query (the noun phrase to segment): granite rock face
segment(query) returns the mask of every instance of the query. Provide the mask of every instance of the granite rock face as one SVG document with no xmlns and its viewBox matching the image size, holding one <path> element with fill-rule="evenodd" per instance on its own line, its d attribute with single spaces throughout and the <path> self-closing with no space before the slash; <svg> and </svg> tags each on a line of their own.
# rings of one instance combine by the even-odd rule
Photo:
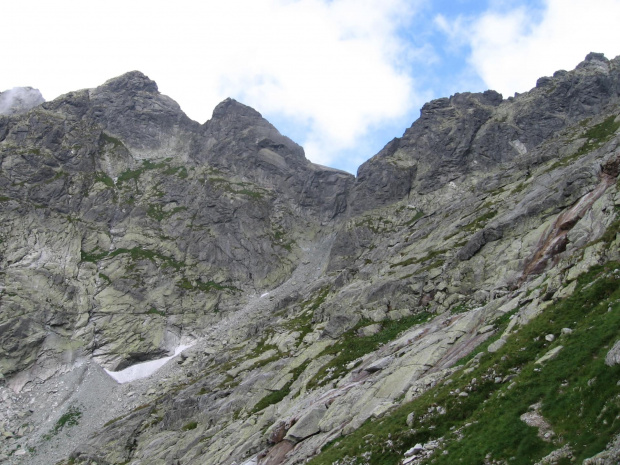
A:
<svg viewBox="0 0 620 465">
<path fill-rule="evenodd" d="M 611 294 L 618 279 L 620 186 L 620 61 L 591 53 L 576 69 L 540 79 L 532 91 L 506 99 L 495 92 L 459 94 L 425 104 L 420 119 L 360 168 L 357 177 L 308 162 L 301 147 L 281 134 L 255 110 L 229 98 L 218 105 L 205 125 L 193 122 L 143 74 L 134 71 L 94 89 L 71 93 L 19 115 L 0 116 L 0 365 L 4 379 L 0 392 L 8 407 L 0 413 L 0 424 L 11 437 L 2 446 L 9 463 L 188 464 L 297 464 L 314 458 L 319 463 L 374 463 L 371 452 L 401 448 L 406 464 L 417 460 L 409 449 L 420 441 L 419 457 L 429 457 L 472 424 L 456 426 L 442 437 L 424 421 L 451 414 L 450 408 L 432 402 L 421 411 L 401 413 L 427 392 L 466 380 L 467 387 L 450 392 L 455 404 L 473 402 L 481 382 L 502 388 L 499 399 L 520 382 L 521 373 L 544 371 L 570 352 L 595 320 L 561 322 L 561 329 L 526 336 L 521 346 L 532 343 L 532 367 L 518 366 L 509 373 L 500 373 L 500 364 L 519 358 L 508 352 L 499 364 L 484 368 L 485 358 L 501 353 L 534 318 L 585 289 L 580 277 L 592 275 L 594 284 L 605 278 Z M 385 427 L 398 423 L 393 415 L 402 415 L 402 433 L 411 444 L 363 432 L 363 447 L 329 461 L 321 451 L 332 454 L 361 428 L 389 419 Z M 150 377 L 118 385 L 100 367 L 118 370 L 172 354 L 175 347 L 193 345 Z M 553 438 L 536 460 L 577 454 L 577 447 Z M 592 362 L 616 370 L 616 333 Z M 617 438 L 587 456 L 598 462 L 615 458 L 618 431 L 606 427 Z M 79 427 L 70 434 L 50 426 L 79 411 Z M 615 315 L 618 302 L 612 299 L 599 315 Z M 573 388 L 572 380 L 559 380 L 558 393 Z M 474 380 L 472 372 L 487 369 Z"/>
<path fill-rule="evenodd" d="M 522 167 L 531 162 L 527 154 L 562 129 L 588 117 L 599 114 L 604 106 L 618 101 L 620 84 L 617 72 L 617 60 L 610 61 L 600 54 L 592 53 L 572 72 L 559 71 L 551 78 L 543 78 L 530 92 L 503 100 L 501 95 L 493 90 L 478 94 L 464 93 L 432 101 L 422 108 L 420 118 L 399 138 L 394 139 L 380 152 L 360 167 L 351 201 L 352 212 L 359 213 L 416 194 L 426 194 L 471 175 L 478 176 L 490 170 L 497 170 L 506 162 L 517 162 L 524 157 Z"/>
<path fill-rule="evenodd" d="M 301 148 L 277 132 L 258 112 L 229 99 L 216 108 L 212 119 L 202 126 L 186 117 L 174 100 L 160 94 L 155 83 L 139 72 L 130 72 L 97 88 L 70 93 L 21 115 L 0 117 L 3 251 L 2 338 L 2 371 L 7 374 L 30 367 L 48 377 L 41 352 L 63 363 L 91 353 L 107 366 L 118 369 L 135 362 L 164 355 L 186 335 L 199 329 L 247 298 L 246 292 L 261 292 L 282 281 L 299 260 L 300 243 L 311 238 L 321 226 L 346 208 L 346 192 L 354 177 L 343 172 L 319 167 L 306 160 Z"/>
</svg>

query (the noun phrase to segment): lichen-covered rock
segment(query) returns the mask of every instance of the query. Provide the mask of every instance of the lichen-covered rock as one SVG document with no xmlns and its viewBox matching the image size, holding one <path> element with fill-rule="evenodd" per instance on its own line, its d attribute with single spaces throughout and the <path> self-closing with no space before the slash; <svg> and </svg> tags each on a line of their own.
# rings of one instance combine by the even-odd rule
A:
<svg viewBox="0 0 620 465">
<path fill-rule="evenodd" d="M 155 82 L 136 70 L 111 80 L 94 89 L 70 93 L 25 113 L 0 117 L 0 185 L 2 296 L 1 372 L 8 374 L 30 367 L 38 356 L 56 358 L 59 363 L 71 362 L 82 355 L 93 354 L 111 370 L 161 356 L 174 349 L 182 337 L 204 328 L 245 299 L 243 292 L 261 292 L 283 281 L 299 260 L 301 243 L 313 238 L 319 228 L 345 208 L 350 175 L 309 163 L 300 147 L 278 133 L 258 112 L 229 99 L 216 108 L 213 118 L 203 126 L 188 119 L 173 100 L 159 93 Z"/>
</svg>

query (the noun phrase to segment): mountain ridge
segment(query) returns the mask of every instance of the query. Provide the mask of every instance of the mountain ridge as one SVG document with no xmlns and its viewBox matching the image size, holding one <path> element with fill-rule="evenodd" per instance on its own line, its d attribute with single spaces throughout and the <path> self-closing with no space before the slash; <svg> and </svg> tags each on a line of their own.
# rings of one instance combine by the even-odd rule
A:
<svg viewBox="0 0 620 465">
<path fill-rule="evenodd" d="M 592 53 L 574 70 L 539 79 L 532 91 L 505 99 L 493 91 L 459 94 L 427 103 L 412 126 L 359 168 L 357 177 L 307 161 L 302 148 L 276 130 L 258 112 L 229 98 L 217 106 L 210 120 L 201 125 L 187 118 L 173 100 L 158 93 L 157 85 L 140 72 L 129 72 L 94 89 L 72 92 L 17 116 L 0 116 L 0 277 L 0 339 L 3 400 L 4 460 L 10 463 L 182 463 L 244 464 L 343 463 L 420 463 L 452 454 L 468 441 L 452 438 L 449 426 L 463 432 L 469 417 L 453 418 L 462 403 L 481 401 L 474 381 L 461 382 L 470 372 L 483 382 L 479 391 L 495 393 L 513 383 L 518 392 L 529 380 L 530 367 L 563 362 L 564 352 L 580 357 L 561 328 L 543 322 L 545 312 L 572 314 L 573 341 L 587 341 L 587 328 L 614 327 L 620 299 L 614 267 L 620 259 L 617 236 L 620 61 Z M 480 453 L 458 452 L 472 463 L 509 463 L 513 455 L 522 463 L 538 463 L 554 452 L 558 464 L 569 454 L 582 459 L 607 453 L 602 463 L 613 463 L 617 437 L 615 387 L 601 393 L 609 427 L 588 422 L 586 434 L 608 439 L 579 444 L 573 424 L 552 416 L 555 397 L 548 393 L 532 411 L 548 420 L 548 432 L 561 427 L 567 439 L 536 439 L 536 427 L 524 426 L 512 438 L 530 446 L 479 444 Z M 117 370 L 172 353 L 176 347 L 194 344 L 152 377 L 117 386 L 100 367 Z M 591 350 L 612 361 L 613 333 L 605 333 Z M 513 363 L 512 344 L 535 327 L 544 332 L 522 342 L 525 358 Z M 582 362 L 604 378 L 617 374 L 617 366 Z M 606 317 L 589 308 L 590 290 L 610 311 Z M 509 421 L 524 425 L 528 406 Z M 574 313 L 571 298 L 588 311 Z M 453 382 L 460 392 L 445 390 Z"/>
</svg>

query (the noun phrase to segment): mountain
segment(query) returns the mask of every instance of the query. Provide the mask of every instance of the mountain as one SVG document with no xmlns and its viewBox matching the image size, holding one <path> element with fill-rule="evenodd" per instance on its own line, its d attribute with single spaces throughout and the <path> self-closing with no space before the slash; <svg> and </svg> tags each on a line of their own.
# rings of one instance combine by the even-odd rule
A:
<svg viewBox="0 0 620 465">
<path fill-rule="evenodd" d="M 459 94 L 427 103 L 412 126 L 359 168 L 357 176 L 308 162 L 301 147 L 281 134 L 255 110 L 229 98 L 217 106 L 205 125 L 192 121 L 142 73 L 133 71 L 92 89 L 78 91 L 0 117 L 0 337 L 2 462 L 37 464 L 278 464 L 541 463 L 617 463 L 620 456 L 620 385 L 619 193 L 620 61 L 591 52 L 575 69 L 539 79 L 533 90 L 507 99 L 493 91 Z"/>
</svg>

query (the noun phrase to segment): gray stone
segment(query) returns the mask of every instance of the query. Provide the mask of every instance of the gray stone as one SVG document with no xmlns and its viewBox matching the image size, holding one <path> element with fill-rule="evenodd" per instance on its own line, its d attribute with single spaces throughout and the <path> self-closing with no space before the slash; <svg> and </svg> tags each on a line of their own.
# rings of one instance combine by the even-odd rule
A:
<svg viewBox="0 0 620 465">
<path fill-rule="evenodd" d="M 359 329 L 358 332 L 359 336 L 364 337 L 368 337 L 378 333 L 381 330 L 382 326 L 381 324 L 370 324 L 372 325 L 365 326 Z"/>
<path fill-rule="evenodd" d="M 608 352 L 605 359 L 605 364 L 609 366 L 612 366 L 620 364 L 620 340 L 618 341 L 616 341 L 616 342 L 613 346 Z"/>
<path fill-rule="evenodd" d="M 378 360 L 372 363 L 368 366 L 364 368 L 364 372 L 365 371 L 369 373 L 373 373 L 382 370 L 386 368 L 391 364 L 393 360 L 393 356 L 389 356 Z"/>
<path fill-rule="evenodd" d="M 286 435 L 285 439 L 294 443 L 300 442 L 309 437 L 320 432 L 319 423 L 327 411 L 327 408 L 323 405 L 314 406 L 314 407 L 298 420 L 289 430 Z"/>
<path fill-rule="evenodd" d="M 553 359 L 556 358 L 559 353 L 563 348 L 564 347 L 560 345 L 549 351 L 535 362 L 537 364 L 543 364 L 548 361 Z"/>
<path fill-rule="evenodd" d="M 418 443 L 417 444 L 405 452 L 405 457 L 410 457 L 418 454 L 424 450 L 424 446 L 422 444 Z"/>
</svg>

